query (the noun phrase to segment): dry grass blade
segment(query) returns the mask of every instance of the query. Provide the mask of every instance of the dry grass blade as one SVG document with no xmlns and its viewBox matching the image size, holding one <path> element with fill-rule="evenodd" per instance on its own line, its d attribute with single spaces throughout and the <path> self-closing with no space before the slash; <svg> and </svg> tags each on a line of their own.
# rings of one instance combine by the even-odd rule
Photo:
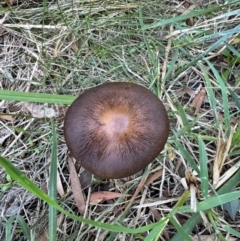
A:
<svg viewBox="0 0 240 241">
<path fill-rule="evenodd" d="M 228 180 L 238 171 L 240 166 L 240 162 L 237 163 L 224 173 L 221 177 L 219 181 L 215 187 L 217 189 L 221 186 Z"/>
<path fill-rule="evenodd" d="M 185 175 L 186 182 L 190 191 L 190 200 L 191 210 L 194 212 L 196 212 L 197 199 L 198 189 L 198 183 L 197 179 L 195 175 L 189 171 L 187 171 L 186 170 Z"/>
<path fill-rule="evenodd" d="M 63 197 L 65 193 L 63 187 L 61 179 L 58 170 L 57 172 L 57 190 L 60 196 Z"/>
<path fill-rule="evenodd" d="M 40 235 L 37 237 L 36 236 L 36 241 L 44 241 L 48 240 L 48 230 L 44 230 L 44 232 Z"/>
<path fill-rule="evenodd" d="M 130 208 L 138 194 L 140 193 L 143 188 L 148 177 L 148 175 L 147 173 L 144 177 L 142 177 L 142 178 L 132 197 L 128 203 L 125 207 L 125 211 L 126 210 L 123 215 L 123 216 L 127 213 L 129 208 Z M 148 173 L 149 170 L 151 165 L 149 165 L 147 169 L 147 172 Z"/>
<path fill-rule="evenodd" d="M 220 128 L 219 133 L 217 143 L 216 157 L 215 158 L 213 168 L 213 186 L 215 187 L 218 185 L 220 177 L 220 174 L 227 158 L 229 151 L 231 146 L 234 130 L 232 127 L 231 130 L 229 137 L 227 139 L 222 135 L 224 135 L 221 129 Z"/>
</svg>

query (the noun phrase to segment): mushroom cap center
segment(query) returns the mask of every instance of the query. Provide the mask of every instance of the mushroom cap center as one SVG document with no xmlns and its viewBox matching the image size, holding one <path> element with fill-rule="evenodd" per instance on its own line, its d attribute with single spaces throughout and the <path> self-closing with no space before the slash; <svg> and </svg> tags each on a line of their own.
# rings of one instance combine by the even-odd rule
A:
<svg viewBox="0 0 240 241">
<path fill-rule="evenodd" d="M 130 125 L 129 114 L 125 113 L 125 111 L 115 110 L 110 110 L 112 111 L 107 111 L 102 115 L 101 122 L 106 132 L 109 137 L 112 137 L 116 135 L 123 135 L 128 132 L 129 126 Z"/>
</svg>

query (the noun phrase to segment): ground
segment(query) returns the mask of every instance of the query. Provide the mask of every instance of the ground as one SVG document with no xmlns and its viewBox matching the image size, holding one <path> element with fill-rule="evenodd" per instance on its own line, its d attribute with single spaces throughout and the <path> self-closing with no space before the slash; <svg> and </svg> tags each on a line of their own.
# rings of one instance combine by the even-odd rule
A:
<svg viewBox="0 0 240 241">
<path fill-rule="evenodd" d="M 52 1 L 27 1 L 1 0 L 0 5 L 0 147 L 1 152 L 0 167 L 0 240 L 121 240 L 236 240 L 240 239 L 239 224 L 239 178 L 240 129 L 239 125 L 240 109 L 239 69 L 240 55 L 240 5 L 238 1 L 197 0 L 193 1 L 122 0 Z M 69 106 L 77 96 L 89 89 L 104 83 L 121 81 L 132 82 L 145 86 L 161 99 L 167 111 L 170 122 L 170 130 L 169 137 L 164 149 L 152 164 L 136 175 L 124 179 L 102 180 L 94 177 L 79 165 L 72 165 L 76 161 L 71 157 L 65 142 L 63 132 L 64 117 Z M 49 197 L 56 200 L 58 204 L 52 203 Z"/>
</svg>

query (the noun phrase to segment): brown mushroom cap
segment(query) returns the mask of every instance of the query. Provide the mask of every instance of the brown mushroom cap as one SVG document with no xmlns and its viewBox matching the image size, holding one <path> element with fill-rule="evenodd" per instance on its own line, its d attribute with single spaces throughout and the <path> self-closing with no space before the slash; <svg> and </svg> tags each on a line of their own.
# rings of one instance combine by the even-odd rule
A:
<svg viewBox="0 0 240 241">
<path fill-rule="evenodd" d="M 161 101 L 149 90 L 142 86 L 136 84 L 124 82 L 118 82 L 100 85 L 85 92 L 76 99 L 69 108 L 65 118 L 64 129 L 64 134 L 67 145 L 74 158 L 81 163 L 84 168 L 99 177 L 108 179 L 113 178 L 123 178 L 134 174 L 144 168 L 155 159 L 163 148 L 167 140 L 169 133 L 169 122 L 166 111 Z"/>
</svg>

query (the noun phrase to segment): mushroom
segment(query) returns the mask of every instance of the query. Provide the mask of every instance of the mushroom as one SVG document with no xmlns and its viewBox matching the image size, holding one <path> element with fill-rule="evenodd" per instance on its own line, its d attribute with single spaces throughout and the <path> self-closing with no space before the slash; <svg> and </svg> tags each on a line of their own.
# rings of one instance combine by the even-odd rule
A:
<svg viewBox="0 0 240 241">
<path fill-rule="evenodd" d="M 142 86 L 136 84 L 124 82 L 106 83 L 105 84 L 89 89 L 78 97 L 69 108 L 65 117 L 64 130 L 64 134 L 67 145 L 73 157 L 86 169 L 98 177 L 108 179 L 113 179 L 126 177 L 134 174 L 143 169 L 155 159 L 163 148 L 167 140 L 169 133 L 169 122 L 166 111 L 161 101 L 149 90 Z"/>
</svg>

